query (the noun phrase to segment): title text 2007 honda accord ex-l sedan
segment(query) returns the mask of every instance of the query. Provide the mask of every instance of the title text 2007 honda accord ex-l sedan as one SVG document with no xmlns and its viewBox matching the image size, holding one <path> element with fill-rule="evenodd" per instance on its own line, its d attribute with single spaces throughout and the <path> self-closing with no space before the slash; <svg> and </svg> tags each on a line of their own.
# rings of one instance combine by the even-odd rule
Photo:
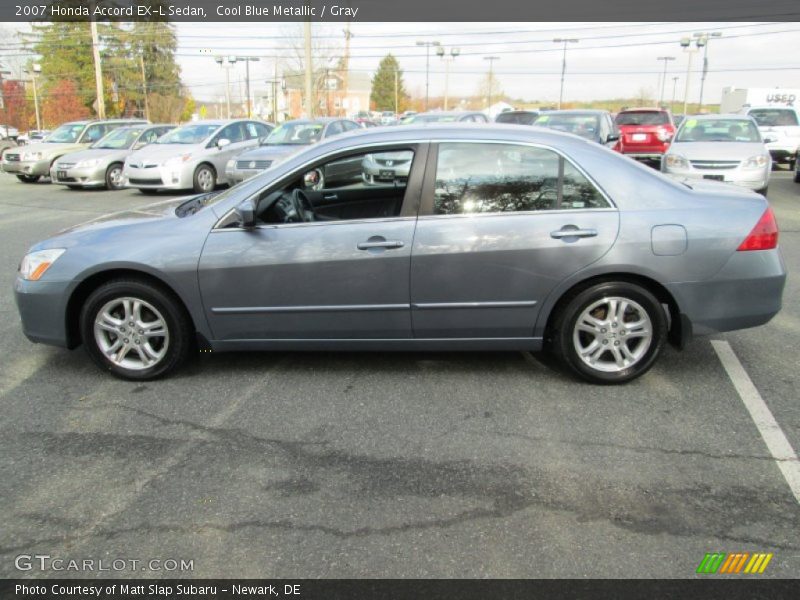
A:
<svg viewBox="0 0 800 600">
<path fill-rule="evenodd" d="M 774 216 L 764 196 L 716 182 L 680 183 L 601 146 L 568 134 L 506 125 L 429 125 L 349 132 L 312 146 L 267 171 L 221 193 L 168 201 L 90 221 L 33 246 L 23 260 L 15 286 L 24 331 L 30 340 L 73 348 L 82 342 L 99 366 L 127 379 L 150 379 L 174 370 L 197 346 L 204 350 L 536 350 L 549 347 L 573 373 L 596 383 L 626 382 L 649 370 L 667 340 L 681 347 L 694 333 L 703 334 L 762 325 L 779 312 L 785 276 Z M 342 167 L 378 153 L 404 154 L 413 162 L 407 177 L 367 184 L 360 178 L 335 177 Z"/>
</svg>

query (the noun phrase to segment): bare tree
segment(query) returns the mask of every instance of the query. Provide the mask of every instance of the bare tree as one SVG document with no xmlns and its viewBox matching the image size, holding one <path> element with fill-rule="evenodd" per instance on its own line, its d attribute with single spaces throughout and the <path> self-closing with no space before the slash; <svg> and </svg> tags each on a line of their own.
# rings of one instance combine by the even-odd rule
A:
<svg viewBox="0 0 800 600">
<path fill-rule="evenodd" d="M 345 34 L 336 27 L 312 23 L 311 53 L 312 57 L 312 101 L 314 106 L 319 106 L 319 102 L 326 92 L 326 74 L 339 72 L 344 67 L 342 43 Z M 286 48 L 277 58 L 281 70 L 293 80 L 298 78 L 302 82 L 305 66 L 305 51 L 303 29 L 303 23 L 297 23 L 282 30 L 282 45 Z M 341 39 L 337 36 L 341 33 Z"/>
</svg>

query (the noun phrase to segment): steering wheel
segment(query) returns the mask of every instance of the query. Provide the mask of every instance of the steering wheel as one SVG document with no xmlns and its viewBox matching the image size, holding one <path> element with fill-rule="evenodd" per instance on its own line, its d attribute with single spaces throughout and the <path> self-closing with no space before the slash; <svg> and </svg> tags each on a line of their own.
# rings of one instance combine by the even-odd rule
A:
<svg viewBox="0 0 800 600">
<path fill-rule="evenodd" d="M 313 206 L 305 193 L 299 188 L 297 188 L 292 191 L 291 200 L 292 206 L 296 214 L 301 222 L 314 221 L 314 213 Z"/>
</svg>

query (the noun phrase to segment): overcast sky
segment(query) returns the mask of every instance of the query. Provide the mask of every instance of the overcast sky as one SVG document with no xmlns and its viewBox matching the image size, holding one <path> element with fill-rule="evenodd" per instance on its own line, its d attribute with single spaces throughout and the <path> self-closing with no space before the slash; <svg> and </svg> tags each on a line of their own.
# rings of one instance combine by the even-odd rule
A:
<svg viewBox="0 0 800 600">
<path fill-rule="evenodd" d="M 398 57 L 410 92 L 424 96 L 425 74 L 425 48 L 416 46 L 417 40 L 437 40 L 448 50 L 456 46 L 462 52 L 451 65 L 450 95 L 472 95 L 488 69 L 487 55 L 499 56 L 493 66 L 503 91 L 513 97 L 554 101 L 558 99 L 562 54 L 553 37 L 577 38 L 581 41 L 569 44 L 565 100 L 584 100 L 635 96 L 644 86 L 657 98 L 663 63 L 658 56 L 674 56 L 677 60 L 669 61 L 665 99 L 672 97 L 673 77 L 677 77 L 677 99 L 683 99 L 688 54 L 679 46 L 680 37 L 702 31 L 723 33 L 709 44 L 709 69 L 704 95 L 706 102 L 718 102 L 723 86 L 800 88 L 800 24 L 684 23 L 355 23 L 351 25 L 351 69 L 373 74 L 381 57 L 390 51 Z M 275 25 L 267 23 L 218 24 L 208 23 L 181 23 L 177 25 L 179 41 L 179 58 L 184 80 L 196 98 L 209 100 L 224 94 L 224 73 L 203 50 L 221 54 L 232 53 L 268 56 L 290 43 L 301 45 L 301 25 Z M 343 24 L 314 25 L 315 44 L 334 46 L 340 56 L 344 45 Z M 444 88 L 444 63 L 432 51 L 430 61 L 430 96 L 442 95 Z M 260 63 L 251 64 L 251 81 L 258 82 L 272 76 L 273 60 L 264 57 Z M 690 101 L 698 97 L 702 53 L 694 53 L 690 81 Z M 236 94 L 245 68 L 238 64 L 232 73 L 232 88 Z M 267 86 L 253 83 L 256 89 Z"/>
</svg>

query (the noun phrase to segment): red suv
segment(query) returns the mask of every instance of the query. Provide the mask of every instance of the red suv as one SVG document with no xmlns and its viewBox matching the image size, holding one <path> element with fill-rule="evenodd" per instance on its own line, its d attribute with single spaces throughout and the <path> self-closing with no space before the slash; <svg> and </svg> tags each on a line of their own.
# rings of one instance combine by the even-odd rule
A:
<svg viewBox="0 0 800 600">
<path fill-rule="evenodd" d="M 670 111 L 656 108 L 637 108 L 623 110 L 617 114 L 615 121 L 620 131 L 620 140 L 614 149 L 635 159 L 646 161 L 660 161 L 662 156 L 668 148 L 676 129 Z"/>
</svg>

